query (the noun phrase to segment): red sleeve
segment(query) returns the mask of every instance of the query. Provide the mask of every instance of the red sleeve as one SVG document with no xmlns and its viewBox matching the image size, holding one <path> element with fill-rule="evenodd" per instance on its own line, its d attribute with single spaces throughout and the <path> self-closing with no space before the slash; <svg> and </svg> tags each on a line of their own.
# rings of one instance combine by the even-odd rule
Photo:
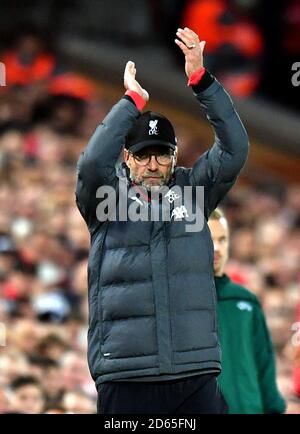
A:
<svg viewBox="0 0 300 434">
<path fill-rule="evenodd" d="M 136 92 L 131 90 L 127 90 L 125 94 L 126 95 L 130 96 L 134 102 L 139 111 L 142 111 L 146 103 L 144 99 Z"/>
<path fill-rule="evenodd" d="M 200 68 L 200 69 L 192 74 L 188 81 L 188 86 L 194 86 L 198 84 L 205 73 L 206 69 L 203 67 Z"/>
</svg>

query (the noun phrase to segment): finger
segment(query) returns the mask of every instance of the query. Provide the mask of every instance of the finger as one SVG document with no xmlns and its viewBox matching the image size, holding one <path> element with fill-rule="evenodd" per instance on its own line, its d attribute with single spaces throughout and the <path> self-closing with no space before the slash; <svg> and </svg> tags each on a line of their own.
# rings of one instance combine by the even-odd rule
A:
<svg viewBox="0 0 300 434">
<path fill-rule="evenodd" d="M 187 55 L 189 52 L 189 50 L 183 42 L 177 39 L 175 39 L 175 43 L 180 47 L 184 54 L 185 55 Z"/>
<path fill-rule="evenodd" d="M 180 41 L 183 42 L 186 47 L 188 47 L 193 44 L 193 41 L 190 39 L 189 39 L 182 35 L 177 33 L 176 35 L 179 39 L 180 37 Z"/>
<path fill-rule="evenodd" d="M 125 72 L 125 74 L 128 74 L 134 77 L 135 77 L 136 73 L 135 63 L 132 61 L 128 61 L 126 65 Z"/>
<path fill-rule="evenodd" d="M 130 62 L 127 62 L 125 68 L 124 74 L 124 78 L 130 74 L 130 69 L 131 67 Z"/>
<path fill-rule="evenodd" d="M 194 40 L 195 40 L 199 39 L 198 35 L 192 30 L 190 28 L 186 27 L 184 29 L 188 34 L 194 38 Z"/>
<path fill-rule="evenodd" d="M 195 42 L 193 37 L 183 30 L 182 29 L 178 29 L 178 31 L 176 33 L 177 36 L 183 41 L 186 46 L 190 46 L 191 45 Z"/>
<path fill-rule="evenodd" d="M 125 69 L 130 70 L 131 69 L 133 64 L 135 64 L 131 61 L 128 61 L 126 64 L 126 65 Z"/>
</svg>

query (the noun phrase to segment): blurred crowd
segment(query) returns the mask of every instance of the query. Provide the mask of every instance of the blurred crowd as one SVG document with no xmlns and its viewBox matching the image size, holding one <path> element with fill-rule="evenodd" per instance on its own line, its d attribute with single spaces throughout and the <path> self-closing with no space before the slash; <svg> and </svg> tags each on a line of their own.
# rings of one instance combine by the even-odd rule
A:
<svg viewBox="0 0 300 434">
<path fill-rule="evenodd" d="M 105 115 L 103 103 L 98 97 L 98 91 L 93 82 L 61 67 L 52 52 L 47 52 L 36 32 L 25 30 L 16 40 L 14 45 L 1 54 L 6 61 L 7 85 L 1 89 L 0 98 L 0 321 L 5 327 L 1 327 L 0 368 L 0 412 L 27 413 L 92 413 L 96 411 L 96 391 L 88 370 L 86 359 L 87 311 L 87 293 L 86 274 L 89 243 L 88 233 L 75 205 L 75 195 L 76 161 L 93 129 Z"/>
<path fill-rule="evenodd" d="M 62 68 L 53 54 L 46 51 L 36 34 L 28 32 L 17 39 L 15 44 L 2 53 L 14 74 L 8 74 L 7 86 L 0 89 L 0 340 L 0 413 L 95 413 L 97 393 L 87 367 L 86 352 L 88 323 L 87 306 L 87 260 L 89 245 L 88 231 L 75 205 L 76 162 L 93 130 L 113 104 L 104 100 L 98 86 L 87 79 Z M 288 412 L 300 412 L 300 342 L 292 325 L 300 320 L 299 306 L 300 296 L 300 185 L 283 185 L 279 188 L 269 185 L 241 182 L 230 194 L 223 206 L 231 226 L 231 259 L 228 265 L 228 272 L 235 281 L 242 283 L 258 295 L 263 305 L 272 334 L 277 353 L 279 387 L 289 403 Z M 186 130 L 185 135 L 178 142 L 190 139 Z M 182 142 L 182 151 L 187 150 Z M 181 164 L 185 163 L 183 154 Z"/>
<path fill-rule="evenodd" d="M 206 40 L 205 55 L 205 62 L 207 67 L 220 78 L 232 95 L 241 98 L 257 95 L 265 97 L 282 105 L 284 104 L 299 111 L 299 104 L 296 91 L 291 82 L 291 69 L 294 62 L 299 62 L 300 54 L 300 0 L 162 0 L 158 2 L 154 0 L 144 0 L 150 3 L 152 7 L 155 31 L 160 37 L 161 42 L 170 48 L 170 35 L 175 33 L 178 27 L 186 26 L 194 30 L 202 40 Z M 175 47 L 174 53 L 179 63 L 183 62 Z"/>
<path fill-rule="evenodd" d="M 2 0 L 0 20 L 0 47 L 5 40 L 9 29 L 22 26 L 25 20 L 35 22 L 46 30 L 47 36 L 54 35 L 60 40 L 65 41 L 75 36 L 84 41 L 103 42 L 108 41 L 121 49 L 127 45 L 134 49 L 139 46 L 142 50 L 150 47 L 154 50 L 162 44 L 169 50 L 173 50 L 174 57 L 182 66 L 182 57 L 173 41 L 178 27 L 188 26 L 198 33 L 200 38 L 207 41 L 206 48 L 206 66 L 220 78 L 233 95 L 238 97 L 261 96 L 285 105 L 299 111 L 299 99 L 298 90 L 291 83 L 292 65 L 300 59 L 300 0 L 131 0 L 127 2 L 120 0 L 54 0 L 42 2 L 31 0 L 24 2 L 17 0 Z M 52 66 L 51 58 L 47 57 L 40 61 L 45 71 Z"/>
</svg>

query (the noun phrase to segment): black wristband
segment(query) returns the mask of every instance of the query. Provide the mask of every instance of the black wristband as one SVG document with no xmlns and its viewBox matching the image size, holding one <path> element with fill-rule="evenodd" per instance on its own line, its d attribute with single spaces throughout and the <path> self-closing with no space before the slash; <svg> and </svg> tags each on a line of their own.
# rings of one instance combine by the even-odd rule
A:
<svg viewBox="0 0 300 434">
<path fill-rule="evenodd" d="M 129 101 L 136 106 L 136 105 L 133 99 L 128 95 L 125 95 L 121 98 L 124 99 L 125 99 Z"/>
<path fill-rule="evenodd" d="M 214 82 L 215 78 L 210 72 L 206 69 L 204 74 L 198 84 L 192 86 L 194 93 L 198 94 L 204 91 Z"/>
</svg>

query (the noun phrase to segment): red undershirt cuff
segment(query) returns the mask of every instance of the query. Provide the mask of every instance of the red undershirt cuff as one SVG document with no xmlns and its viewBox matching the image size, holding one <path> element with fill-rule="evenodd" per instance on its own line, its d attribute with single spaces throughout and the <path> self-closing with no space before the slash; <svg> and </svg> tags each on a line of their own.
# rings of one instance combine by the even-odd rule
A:
<svg viewBox="0 0 300 434">
<path fill-rule="evenodd" d="M 141 95 L 140 95 L 136 92 L 132 90 L 127 90 L 125 94 L 132 98 L 136 106 L 139 111 L 142 111 L 146 103 L 144 99 L 143 99 Z"/>
<path fill-rule="evenodd" d="M 198 84 L 202 78 L 205 73 L 206 70 L 205 67 L 201 67 L 199 70 L 194 72 L 190 77 L 188 81 L 188 86 L 194 86 Z"/>
</svg>

